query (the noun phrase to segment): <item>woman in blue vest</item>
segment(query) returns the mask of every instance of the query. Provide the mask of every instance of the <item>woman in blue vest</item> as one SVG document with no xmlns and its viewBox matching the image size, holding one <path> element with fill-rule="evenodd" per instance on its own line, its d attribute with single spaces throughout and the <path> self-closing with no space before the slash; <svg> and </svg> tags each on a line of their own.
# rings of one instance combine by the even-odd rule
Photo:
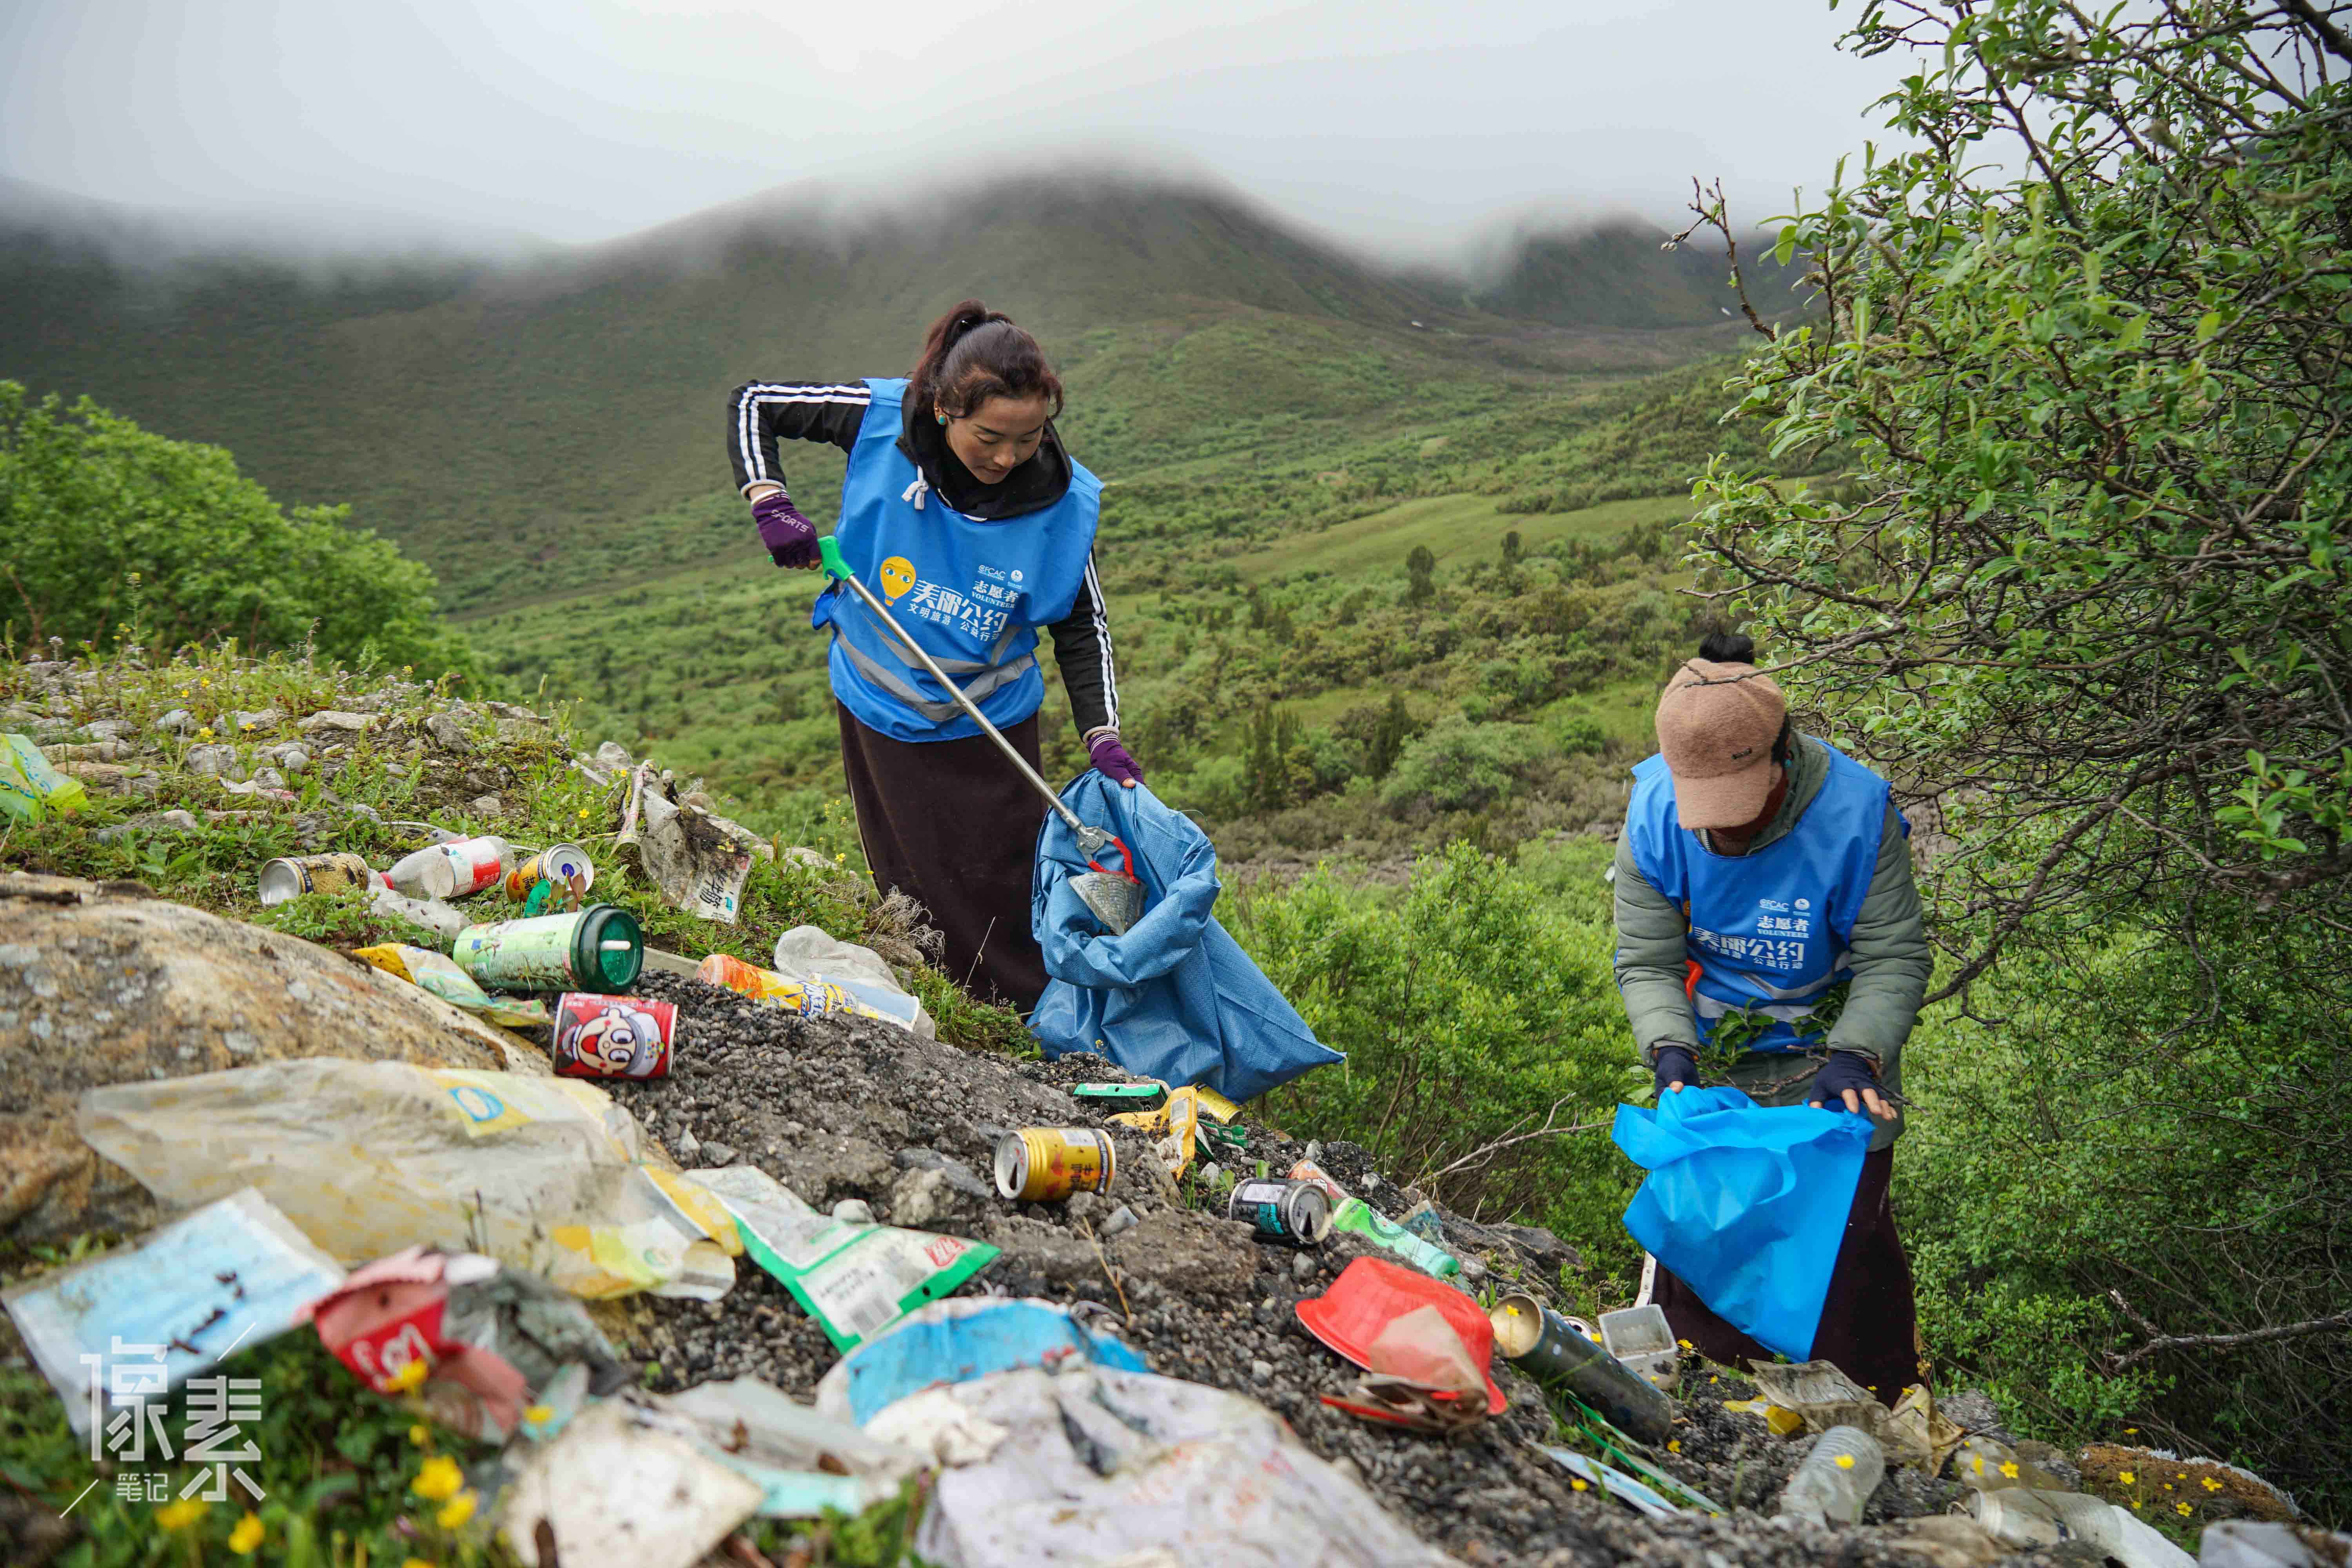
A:
<svg viewBox="0 0 2352 1568">
<path fill-rule="evenodd" d="M 815 531 L 788 496 L 777 453 L 780 437 L 831 442 L 849 455 L 835 535 L 848 566 L 888 604 L 897 625 L 932 656 L 1034 766 L 1044 689 L 1035 629 L 1046 627 L 1093 767 L 1131 788 L 1143 775 L 1122 744 L 1106 606 L 1092 558 L 1101 483 L 1066 454 L 1053 425 L 1064 389 L 1033 335 L 976 300 L 965 300 L 933 323 L 910 376 L 845 383 L 752 382 L 730 400 L 728 445 L 737 480 L 776 565 L 812 570 L 818 563 Z M 864 851 L 878 886 L 904 890 L 924 905 L 945 938 L 948 973 L 1027 1012 L 1047 978 L 1030 926 L 1031 869 L 1044 804 L 893 633 L 852 595 L 834 585 L 817 598 L 812 624 L 832 633 L 828 671 Z"/>
<path fill-rule="evenodd" d="M 1717 633 L 1672 677 L 1656 712 L 1660 753 L 1639 764 L 1615 862 L 1616 978 L 1644 1060 L 1663 1094 L 1700 1082 L 1699 1057 L 1724 1065 L 1722 1079 L 1767 1106 L 1804 1102 L 1874 1118 L 1874 1128 L 1812 1349 L 1890 1404 L 1918 1376 L 1911 1276 L 1888 1198 L 1893 1143 L 1899 1132 L 1900 1058 L 1932 968 L 1903 819 L 1886 782 L 1826 743 L 1793 731 L 1778 685 L 1756 669 L 1749 638 Z M 1712 1359 L 1733 1364 L 1772 1353 L 1716 1315 L 1684 1282 L 1659 1268 L 1652 1289 L 1678 1335 Z"/>
</svg>

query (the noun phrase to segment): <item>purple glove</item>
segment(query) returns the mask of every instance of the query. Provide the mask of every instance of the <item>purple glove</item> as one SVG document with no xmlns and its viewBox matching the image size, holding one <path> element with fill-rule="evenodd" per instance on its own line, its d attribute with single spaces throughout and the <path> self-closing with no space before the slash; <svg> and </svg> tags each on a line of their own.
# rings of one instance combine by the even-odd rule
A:
<svg viewBox="0 0 2352 1568">
<path fill-rule="evenodd" d="M 1088 743 L 1088 751 L 1093 769 L 1126 787 L 1132 787 L 1143 779 L 1142 770 L 1123 746 L 1117 732 L 1105 732 Z"/>
<path fill-rule="evenodd" d="M 768 549 L 776 566 L 809 570 L 820 563 L 815 527 L 797 510 L 787 494 L 780 490 L 764 495 L 751 506 L 762 544 Z"/>
</svg>

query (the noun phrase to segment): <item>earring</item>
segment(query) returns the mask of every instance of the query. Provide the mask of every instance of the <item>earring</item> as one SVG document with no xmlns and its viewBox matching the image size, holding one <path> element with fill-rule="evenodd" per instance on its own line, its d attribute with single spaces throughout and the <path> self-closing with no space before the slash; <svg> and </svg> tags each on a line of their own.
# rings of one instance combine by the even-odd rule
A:
<svg viewBox="0 0 2352 1568">
<path fill-rule="evenodd" d="M 935 416 L 937 421 L 940 426 L 944 426 L 949 423 L 949 417 L 943 413 L 936 413 Z"/>
</svg>

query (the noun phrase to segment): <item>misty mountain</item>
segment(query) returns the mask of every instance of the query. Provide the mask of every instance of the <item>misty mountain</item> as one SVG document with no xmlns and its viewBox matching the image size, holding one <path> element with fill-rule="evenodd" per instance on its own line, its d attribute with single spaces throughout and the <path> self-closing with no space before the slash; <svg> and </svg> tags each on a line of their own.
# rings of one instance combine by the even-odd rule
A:
<svg viewBox="0 0 2352 1568">
<path fill-rule="evenodd" d="M 1737 341 L 1695 261 L 1634 229 L 1527 241 L 1487 288 L 1405 273 L 1303 233 L 1242 199 L 1191 184 L 1101 176 L 1023 179 L 901 207 L 845 211 L 814 195 L 740 203 L 586 251 L 501 264 L 428 257 L 343 262 L 176 248 L 155 226 L 82 221 L 56 211 L 0 218 L 0 376 L 101 402 L 166 435 L 223 443 L 285 501 L 352 501 L 355 521 L 387 531 L 436 568 L 456 604 L 477 598 L 492 569 L 530 562 L 546 586 L 589 586 L 597 542 L 623 537 L 646 515 L 730 487 L 719 437 L 724 397 L 740 381 L 903 374 L 927 321 L 961 297 L 979 296 L 1038 331 L 1071 384 L 1066 435 L 1088 465 L 1113 478 L 1197 456 L 1248 450 L 1276 426 L 1409 419 L 1417 390 L 1437 382 L 1539 385 L 1681 363 Z"/>
</svg>

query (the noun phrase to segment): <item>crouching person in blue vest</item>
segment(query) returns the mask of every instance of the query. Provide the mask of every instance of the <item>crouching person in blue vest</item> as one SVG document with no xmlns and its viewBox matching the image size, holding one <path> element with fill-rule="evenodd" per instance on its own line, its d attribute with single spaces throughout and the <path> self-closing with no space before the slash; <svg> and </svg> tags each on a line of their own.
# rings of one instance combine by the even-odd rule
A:
<svg viewBox="0 0 2352 1568">
<path fill-rule="evenodd" d="M 1655 714 L 1661 752 L 1639 764 L 1615 860 L 1615 973 L 1637 1043 L 1662 1094 L 1700 1083 L 1702 1058 L 1762 1105 L 1813 1104 L 1874 1119 L 1874 1126 L 1812 1349 L 1890 1404 L 1918 1378 L 1912 1278 L 1890 1203 L 1892 1145 L 1899 1132 L 1900 1055 L 1932 972 L 1908 848 L 1908 828 L 1885 780 L 1821 741 L 1793 731 L 1778 686 L 1755 669 L 1749 638 L 1717 633 L 1670 680 Z M 1737 1365 L 1771 1352 L 1715 1315 L 1686 1284 L 1658 1268 L 1652 1290 L 1678 1336 L 1711 1359 Z"/>
<path fill-rule="evenodd" d="M 888 605 L 895 618 L 1034 766 L 1044 684 L 1035 652 L 1039 626 L 1050 631 L 1060 672 L 1094 767 L 1131 788 L 1142 773 L 1119 740 L 1118 698 L 1105 602 L 1092 561 L 1101 482 L 1066 454 L 1054 428 L 1064 390 L 1034 336 L 972 300 L 933 323 L 910 376 L 845 383 L 751 382 L 730 399 L 728 441 L 736 478 L 775 563 L 807 570 L 818 566 L 817 532 L 788 496 L 777 453 L 780 437 L 829 442 L 848 453 L 836 537 L 847 565 Z M 836 700 L 844 763 L 865 854 L 877 884 L 919 900 L 946 938 L 945 971 L 1027 1012 L 1047 982 L 1030 921 L 1032 865 L 1045 804 L 879 618 L 836 584 L 817 597 L 812 625 L 830 631 L 829 683 Z"/>
</svg>

